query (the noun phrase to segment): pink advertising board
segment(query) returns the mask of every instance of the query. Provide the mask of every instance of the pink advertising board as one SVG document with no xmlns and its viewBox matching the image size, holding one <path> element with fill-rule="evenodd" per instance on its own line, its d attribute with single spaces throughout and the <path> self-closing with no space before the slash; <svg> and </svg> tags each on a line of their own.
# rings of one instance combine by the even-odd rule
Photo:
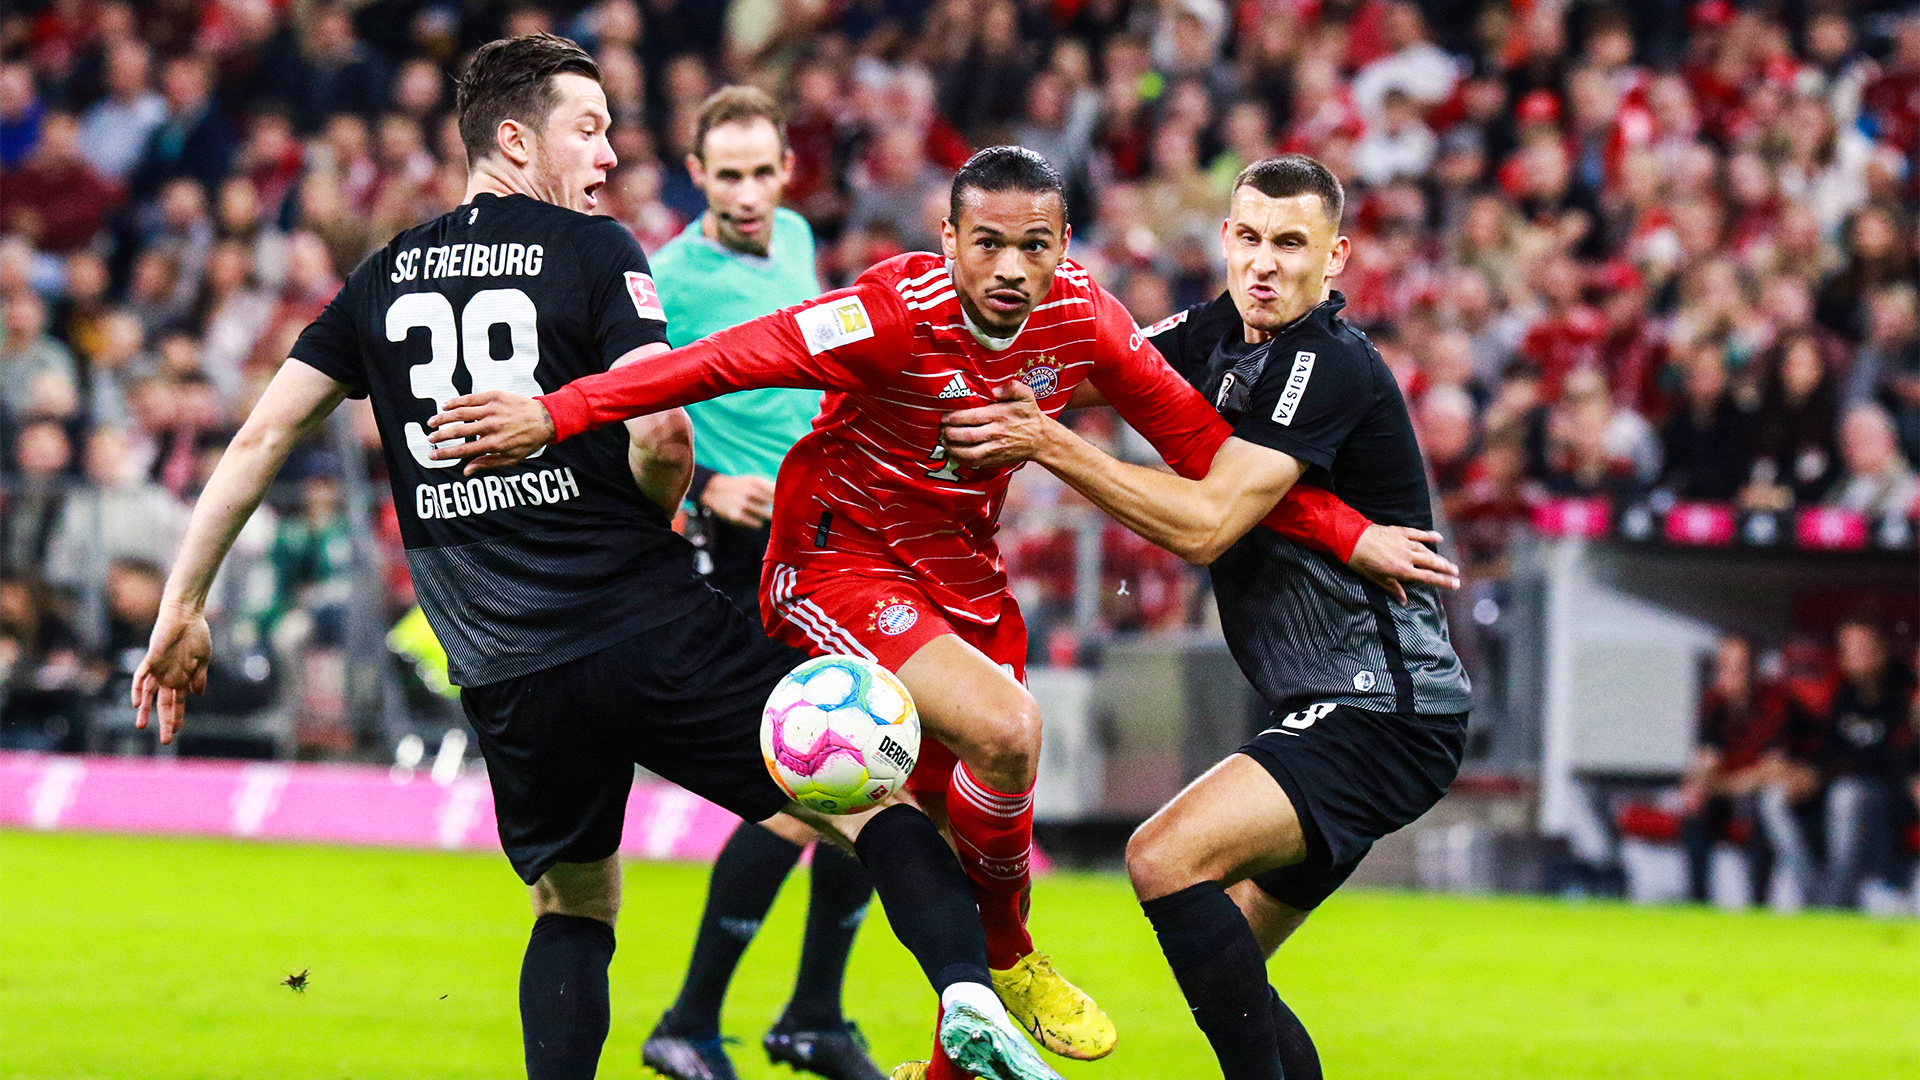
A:
<svg viewBox="0 0 1920 1080">
<path fill-rule="evenodd" d="M 425 771 L 365 765 L 70 756 L 0 751 L 0 828 L 224 836 L 284 841 L 425 848 L 499 850 L 491 792 L 484 774 L 470 772 L 441 785 Z M 627 806 L 621 851 L 632 858 L 711 861 L 739 821 L 734 815 L 674 785 L 658 780 L 636 780 Z M 1050 868 L 1037 845 L 1031 862 L 1036 874 Z"/>
<path fill-rule="evenodd" d="M 136 833 L 208 835 L 356 845 L 498 850 L 491 791 L 483 774 L 467 774 L 440 785 L 425 772 L 362 765 L 66 756 L 0 752 L 0 827 Z M 627 807 L 622 851 L 635 857 L 669 859 L 711 859 L 739 820 L 713 804 L 663 781 L 637 781 Z"/>
</svg>

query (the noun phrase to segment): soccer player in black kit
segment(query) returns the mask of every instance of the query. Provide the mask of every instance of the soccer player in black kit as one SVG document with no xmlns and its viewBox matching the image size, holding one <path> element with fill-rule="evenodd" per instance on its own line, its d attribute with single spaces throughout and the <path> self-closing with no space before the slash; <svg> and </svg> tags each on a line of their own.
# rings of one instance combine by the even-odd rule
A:
<svg viewBox="0 0 1920 1080">
<path fill-rule="evenodd" d="M 521 973 L 520 998 L 527 1071 L 533 1080 L 592 1077 L 609 1025 L 607 978 L 621 889 L 617 847 L 635 762 L 756 823 L 785 810 L 858 850 L 898 934 L 942 998 L 941 1042 L 971 1072 L 1023 1080 L 1058 1080 L 1012 1025 L 991 989 L 985 945 L 968 878 L 930 820 L 913 805 L 893 804 L 861 816 L 827 819 L 791 804 L 766 772 L 758 746 L 759 713 L 773 685 L 805 655 L 780 644 L 695 575 L 690 546 L 669 527 L 691 473 L 690 424 L 678 409 L 591 434 L 481 477 L 430 457 L 424 424 L 449 398 L 488 387 L 538 395 L 578 377 L 667 351 L 663 317 L 642 250 L 618 221 L 587 215 L 616 160 L 607 139 L 609 117 L 595 62 L 573 42 L 540 33 L 483 45 L 460 80 L 457 101 L 470 178 L 462 206 L 399 235 L 364 261 L 299 341 L 219 463 L 196 508 L 132 693 L 143 727 L 156 707 L 163 742 L 182 724 L 185 694 L 204 689 L 210 642 L 203 604 L 220 561 L 289 454 L 345 397 L 372 397 L 413 580 L 487 762 L 504 851 L 531 891 L 536 917 Z"/>
<path fill-rule="evenodd" d="M 1350 242 L 1338 233 L 1345 193 L 1320 162 L 1291 155 L 1252 163 L 1236 179 L 1222 236 L 1231 297 L 1174 316 L 1147 331 L 1170 361 L 1235 427 L 1205 478 L 1195 481 L 1117 462 L 1043 415 L 1021 394 L 1006 403 L 950 414 L 944 432 L 950 459 L 970 466 L 1036 460 L 1137 533 L 1211 570 L 1226 641 L 1243 671 L 1273 710 L 1272 726 L 1197 780 L 1142 826 L 1127 847 L 1129 877 L 1198 1023 L 1214 1049 L 1226 1080 L 1319 1080 L 1321 1064 L 1305 1028 L 1267 983 L 1264 960 L 1349 876 L 1375 840 L 1415 820 L 1442 797 L 1460 765 L 1470 700 L 1468 680 L 1452 648 L 1434 586 L 1455 584 L 1453 569 L 1432 552 L 1398 595 L 1337 561 L 1255 525 L 1296 481 L 1327 487 L 1367 518 L 1436 540 L 1421 453 L 1395 380 L 1372 345 L 1338 315 L 1345 301 L 1329 284 L 1345 265 Z"/>
</svg>

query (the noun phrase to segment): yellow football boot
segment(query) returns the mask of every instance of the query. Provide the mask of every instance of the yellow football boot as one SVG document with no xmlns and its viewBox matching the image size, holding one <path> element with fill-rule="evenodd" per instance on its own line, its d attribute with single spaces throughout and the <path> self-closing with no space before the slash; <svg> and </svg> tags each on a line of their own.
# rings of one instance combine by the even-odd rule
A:
<svg viewBox="0 0 1920 1080">
<path fill-rule="evenodd" d="M 929 1070 L 929 1062 L 923 1061 L 909 1061 L 898 1065 L 890 1072 L 890 1080 L 924 1080 Z"/>
<path fill-rule="evenodd" d="M 1091 997 L 1058 974 L 1047 955 L 1036 950 L 1008 969 L 991 971 L 994 989 L 1010 1013 L 1045 1049 L 1064 1057 L 1079 1060 L 1095 1060 L 1111 1054 L 1118 1040 L 1115 1025 Z"/>
</svg>

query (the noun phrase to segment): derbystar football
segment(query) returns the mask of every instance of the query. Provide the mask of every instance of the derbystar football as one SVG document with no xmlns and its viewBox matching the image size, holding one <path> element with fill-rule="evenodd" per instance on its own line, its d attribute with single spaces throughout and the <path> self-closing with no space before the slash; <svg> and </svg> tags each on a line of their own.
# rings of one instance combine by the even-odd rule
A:
<svg viewBox="0 0 1920 1080">
<path fill-rule="evenodd" d="M 894 674 L 878 664 L 857 657 L 834 655 L 810 659 L 785 676 L 772 692 L 763 712 L 761 743 L 767 769 L 782 789 L 794 800 L 817 811 L 832 814 L 854 813 L 880 803 L 905 783 L 918 757 L 920 725 L 910 694 Z"/>
</svg>

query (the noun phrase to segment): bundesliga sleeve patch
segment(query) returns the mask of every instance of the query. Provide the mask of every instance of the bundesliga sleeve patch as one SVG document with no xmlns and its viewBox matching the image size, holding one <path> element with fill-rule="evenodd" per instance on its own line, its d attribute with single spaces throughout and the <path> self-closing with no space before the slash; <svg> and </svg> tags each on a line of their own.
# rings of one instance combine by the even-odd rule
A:
<svg viewBox="0 0 1920 1080">
<path fill-rule="evenodd" d="M 653 280 L 649 274 L 635 271 L 626 271 L 624 275 L 627 291 L 634 304 L 640 318 L 666 323 L 666 316 Z"/>
<path fill-rule="evenodd" d="M 828 350 L 873 337 L 874 331 L 869 314 L 859 296 L 849 296 L 830 303 L 816 305 L 797 312 L 793 317 L 802 334 L 811 355 L 818 355 Z"/>
<path fill-rule="evenodd" d="M 1299 405 L 1311 375 L 1317 354 L 1310 351 L 1298 351 L 1272 417 L 1273 421 L 1283 426 L 1289 426 Z"/>
</svg>

